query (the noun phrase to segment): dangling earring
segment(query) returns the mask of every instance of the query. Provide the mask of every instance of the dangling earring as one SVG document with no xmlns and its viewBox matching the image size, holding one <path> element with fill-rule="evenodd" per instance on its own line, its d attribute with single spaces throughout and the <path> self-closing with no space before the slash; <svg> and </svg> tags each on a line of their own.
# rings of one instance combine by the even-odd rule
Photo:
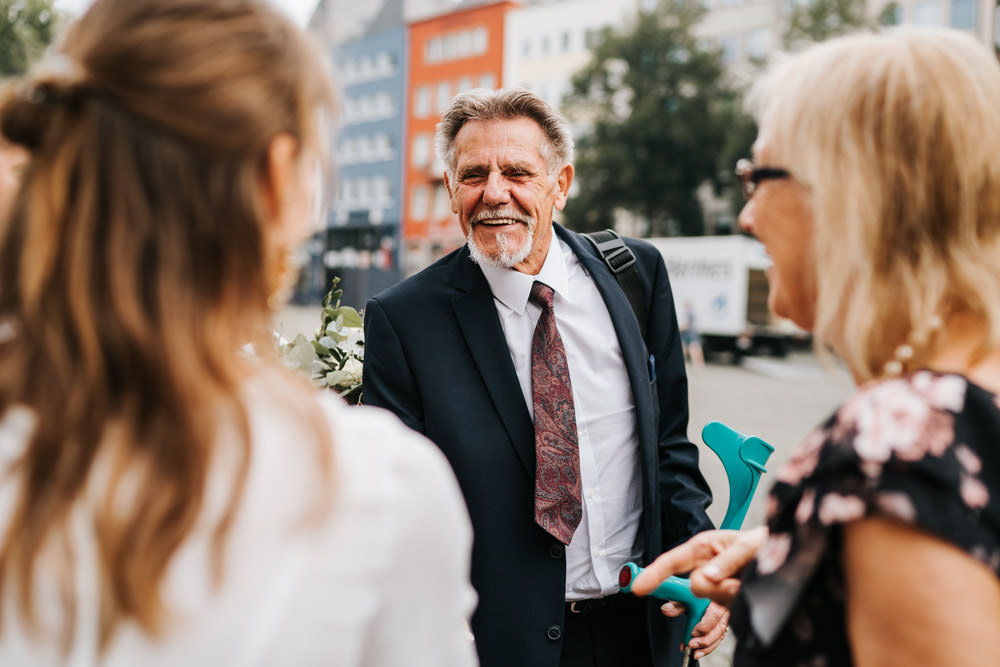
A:
<svg viewBox="0 0 1000 667">
<path fill-rule="evenodd" d="M 894 351 L 893 358 L 885 363 L 882 376 L 889 378 L 901 375 L 915 355 L 915 349 L 924 349 L 941 328 L 943 323 L 939 315 L 934 315 L 929 319 L 926 327 L 918 330 L 911 335 L 908 342 L 900 345 Z"/>
<path fill-rule="evenodd" d="M 273 313 L 284 307 L 290 301 L 298 273 L 295 259 L 295 251 L 290 244 L 281 244 L 275 251 L 271 281 L 272 286 L 267 301 L 268 309 Z"/>
</svg>

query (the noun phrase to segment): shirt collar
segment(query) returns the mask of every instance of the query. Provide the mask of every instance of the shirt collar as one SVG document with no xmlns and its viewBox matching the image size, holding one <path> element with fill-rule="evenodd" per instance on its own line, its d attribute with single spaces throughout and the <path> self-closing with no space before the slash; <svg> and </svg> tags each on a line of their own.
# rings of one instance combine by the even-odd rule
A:
<svg viewBox="0 0 1000 667">
<path fill-rule="evenodd" d="M 490 286 L 493 296 L 511 310 L 519 313 L 524 311 L 529 298 L 532 285 L 536 280 L 545 283 L 564 299 L 570 299 L 569 279 L 565 258 L 565 247 L 553 229 L 551 233 L 551 240 L 545 262 L 537 275 L 528 275 L 512 269 L 506 269 L 489 265 L 482 265 L 481 268 Z"/>
</svg>

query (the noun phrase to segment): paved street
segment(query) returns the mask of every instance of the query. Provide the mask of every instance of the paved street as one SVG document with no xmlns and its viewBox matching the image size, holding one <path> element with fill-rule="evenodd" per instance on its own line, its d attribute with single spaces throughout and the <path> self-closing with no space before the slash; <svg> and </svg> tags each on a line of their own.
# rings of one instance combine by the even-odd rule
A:
<svg viewBox="0 0 1000 667">
<path fill-rule="evenodd" d="M 785 359 L 766 357 L 749 357 L 739 366 L 713 362 L 699 368 L 688 368 L 691 412 L 689 435 L 693 441 L 702 444 L 701 466 L 715 496 L 715 501 L 708 511 L 716 523 L 721 521 L 728 503 L 728 483 L 723 466 L 714 453 L 701 443 L 701 428 L 710 421 L 718 420 L 743 433 L 759 436 L 776 448 L 768 464 L 769 471 L 776 470 L 805 435 L 822 420 L 850 393 L 852 386 L 848 376 L 838 365 L 825 370 L 810 352 L 794 352 Z M 309 335 L 319 324 L 318 307 L 292 307 L 282 312 L 277 319 L 275 328 L 287 338 L 301 332 Z M 746 528 L 763 523 L 765 497 L 771 481 L 765 475 L 745 521 Z M 703 667 L 728 667 L 732 647 L 729 639 L 715 654 L 700 662 Z"/>
<path fill-rule="evenodd" d="M 803 437 L 832 411 L 850 392 L 852 386 L 848 375 L 837 365 L 826 371 L 810 353 L 797 352 L 782 360 L 766 357 L 749 357 L 739 366 L 710 363 L 699 369 L 688 368 L 691 411 L 689 434 L 692 440 L 702 445 L 701 466 L 716 498 L 708 512 L 716 524 L 723 518 L 728 502 L 728 482 L 721 461 L 700 441 L 701 428 L 710 421 L 718 420 L 743 433 L 760 437 L 776 448 L 768 464 L 768 471 L 776 471 Z M 766 493 L 771 482 L 766 474 L 761 482 L 743 526 L 752 527 L 763 523 Z M 700 663 L 704 667 L 726 667 L 731 663 L 732 639 L 728 638 L 718 650 Z"/>
<path fill-rule="evenodd" d="M 760 437 L 776 448 L 768 464 L 768 471 L 774 471 L 786 459 L 794 447 L 848 395 L 852 386 L 846 373 L 837 365 L 826 371 L 811 353 L 796 352 L 783 359 L 764 357 L 747 357 L 740 366 L 711 363 L 699 369 L 688 368 L 691 412 L 689 435 L 693 441 L 702 444 L 700 435 L 702 427 L 710 421 L 718 420 L 743 433 Z M 702 468 L 717 498 L 709 510 L 714 521 L 720 521 L 728 504 L 728 483 L 721 463 L 712 451 L 703 445 Z M 745 523 L 748 528 L 762 523 L 765 491 L 769 484 L 765 475 Z"/>
<path fill-rule="evenodd" d="M 296 334 L 302 333 L 311 338 L 314 331 L 320 324 L 320 305 L 313 306 L 288 306 L 276 315 L 274 323 L 275 330 L 289 340 L 294 338 Z"/>
</svg>

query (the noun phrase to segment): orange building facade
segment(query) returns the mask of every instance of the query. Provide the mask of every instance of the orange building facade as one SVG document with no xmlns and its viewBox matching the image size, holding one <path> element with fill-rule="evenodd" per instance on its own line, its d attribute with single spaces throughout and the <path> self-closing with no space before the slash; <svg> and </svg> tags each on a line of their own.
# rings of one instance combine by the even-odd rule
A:
<svg viewBox="0 0 1000 667">
<path fill-rule="evenodd" d="M 402 242 L 405 274 L 411 275 L 465 242 L 451 207 L 443 178 L 444 164 L 434 156 L 434 133 L 437 122 L 453 96 L 460 92 L 476 87 L 497 88 L 502 86 L 505 17 L 511 9 L 518 7 L 516 2 L 507 0 L 478 6 L 412 23 L 409 27 L 409 58 L 410 62 L 407 111 L 407 140 L 404 171 L 405 190 L 402 211 Z"/>
</svg>

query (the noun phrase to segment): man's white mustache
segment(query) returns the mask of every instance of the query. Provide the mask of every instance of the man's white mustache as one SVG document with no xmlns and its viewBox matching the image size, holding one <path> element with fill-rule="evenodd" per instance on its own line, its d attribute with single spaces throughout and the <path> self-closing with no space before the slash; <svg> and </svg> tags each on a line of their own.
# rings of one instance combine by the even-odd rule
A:
<svg viewBox="0 0 1000 667">
<path fill-rule="evenodd" d="M 534 221 L 531 217 L 512 210 L 494 209 L 483 211 L 474 215 L 470 221 L 473 224 L 496 220 L 510 220 L 530 225 Z"/>
</svg>

